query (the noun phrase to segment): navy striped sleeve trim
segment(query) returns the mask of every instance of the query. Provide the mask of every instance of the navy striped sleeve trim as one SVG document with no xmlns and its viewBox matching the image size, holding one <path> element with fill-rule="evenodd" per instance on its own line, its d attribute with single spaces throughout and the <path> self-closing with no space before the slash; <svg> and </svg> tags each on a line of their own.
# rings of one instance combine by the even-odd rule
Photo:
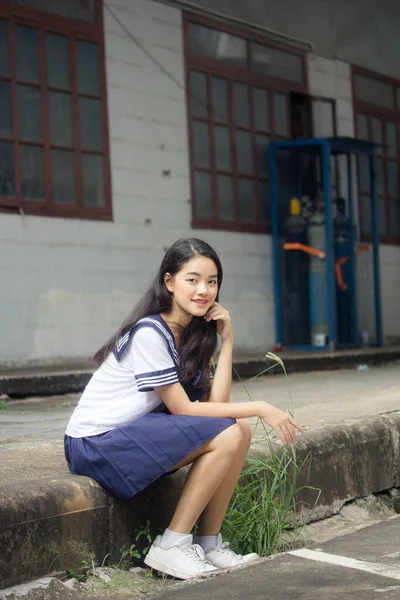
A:
<svg viewBox="0 0 400 600">
<path fill-rule="evenodd" d="M 179 379 L 177 371 L 175 367 L 172 367 L 167 369 L 152 372 L 148 373 L 136 374 L 135 377 L 137 384 L 138 389 L 140 392 L 153 391 L 155 388 L 176 383 L 178 383 Z"/>
</svg>

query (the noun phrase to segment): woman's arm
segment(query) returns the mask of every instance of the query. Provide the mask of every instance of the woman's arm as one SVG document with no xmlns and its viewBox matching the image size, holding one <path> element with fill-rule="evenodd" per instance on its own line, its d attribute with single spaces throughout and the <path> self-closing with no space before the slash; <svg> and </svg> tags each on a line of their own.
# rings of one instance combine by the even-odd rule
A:
<svg viewBox="0 0 400 600">
<path fill-rule="evenodd" d="M 191 402 L 180 383 L 170 385 L 157 388 L 157 393 L 170 412 L 177 415 L 183 415 L 240 419 L 254 417 L 260 417 L 266 423 L 275 430 L 282 441 L 286 444 L 291 444 L 295 442 L 294 427 L 303 433 L 303 428 L 299 425 L 286 413 L 270 404 L 260 401 L 244 403 L 207 402 Z"/>
<path fill-rule="evenodd" d="M 230 399 L 232 375 L 233 332 L 229 312 L 216 302 L 204 317 L 207 321 L 215 320 L 217 323 L 217 331 L 221 337 L 221 348 L 215 373 L 210 392 L 207 399 L 208 402 L 228 403 Z"/>
</svg>

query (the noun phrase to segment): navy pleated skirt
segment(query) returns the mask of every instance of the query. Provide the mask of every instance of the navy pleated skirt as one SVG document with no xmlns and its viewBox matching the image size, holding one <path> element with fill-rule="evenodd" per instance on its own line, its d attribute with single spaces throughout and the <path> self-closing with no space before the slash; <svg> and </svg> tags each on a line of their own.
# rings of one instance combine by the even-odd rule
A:
<svg viewBox="0 0 400 600">
<path fill-rule="evenodd" d="M 96 481 L 109 493 L 123 500 L 128 500 L 162 476 L 169 472 L 172 468 L 202 445 L 235 423 L 235 419 L 179 415 L 154 412 L 136 419 L 122 426 L 102 434 L 80 438 L 65 436 L 65 453 L 70 471 L 74 474 L 89 476 Z"/>
</svg>

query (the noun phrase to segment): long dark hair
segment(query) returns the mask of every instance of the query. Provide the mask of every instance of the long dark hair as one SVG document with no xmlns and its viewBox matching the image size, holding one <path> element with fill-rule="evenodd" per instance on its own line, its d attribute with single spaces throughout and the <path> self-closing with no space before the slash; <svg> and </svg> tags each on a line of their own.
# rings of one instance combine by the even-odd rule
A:
<svg viewBox="0 0 400 600">
<path fill-rule="evenodd" d="M 94 359 L 99 366 L 113 349 L 120 337 L 130 330 L 140 319 L 153 314 L 170 311 L 172 307 L 172 294 L 168 291 L 163 278 L 167 272 L 172 276 L 179 272 L 185 263 L 197 255 L 211 259 L 217 267 L 218 279 L 218 295 L 222 284 L 223 274 L 221 263 L 215 251 L 205 242 L 196 238 L 178 239 L 167 251 L 163 259 L 156 277 L 145 294 L 112 337 L 96 352 Z M 207 322 L 201 317 L 193 317 L 188 327 L 183 330 L 179 353 L 180 361 L 180 377 L 183 382 L 188 381 L 196 376 L 199 369 L 203 373 L 197 385 L 208 388 L 210 384 L 209 368 L 211 359 L 216 350 L 217 342 L 216 321 Z"/>
</svg>

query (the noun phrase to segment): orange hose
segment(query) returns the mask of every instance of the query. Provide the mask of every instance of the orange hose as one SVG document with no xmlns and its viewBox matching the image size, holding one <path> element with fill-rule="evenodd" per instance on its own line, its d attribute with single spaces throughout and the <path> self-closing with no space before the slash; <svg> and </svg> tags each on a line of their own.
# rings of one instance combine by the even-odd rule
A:
<svg viewBox="0 0 400 600">
<path fill-rule="evenodd" d="M 322 259 L 326 258 L 326 253 L 319 250 L 315 248 L 310 247 L 300 243 L 286 243 L 282 246 L 286 250 L 298 250 L 303 251 L 311 255 Z M 342 270 L 341 266 L 350 260 L 350 256 L 346 256 L 340 258 L 336 261 L 335 268 L 336 277 L 338 285 L 342 291 L 345 291 L 348 287 L 343 278 Z M 370 245 L 357 245 L 357 254 L 370 250 Z"/>
<path fill-rule="evenodd" d="M 285 250 L 300 250 L 317 257 L 323 259 L 321 258 L 326 258 L 326 253 L 314 248 L 305 245 L 300 243 L 285 243 L 283 247 L 284 247 Z"/>
</svg>

